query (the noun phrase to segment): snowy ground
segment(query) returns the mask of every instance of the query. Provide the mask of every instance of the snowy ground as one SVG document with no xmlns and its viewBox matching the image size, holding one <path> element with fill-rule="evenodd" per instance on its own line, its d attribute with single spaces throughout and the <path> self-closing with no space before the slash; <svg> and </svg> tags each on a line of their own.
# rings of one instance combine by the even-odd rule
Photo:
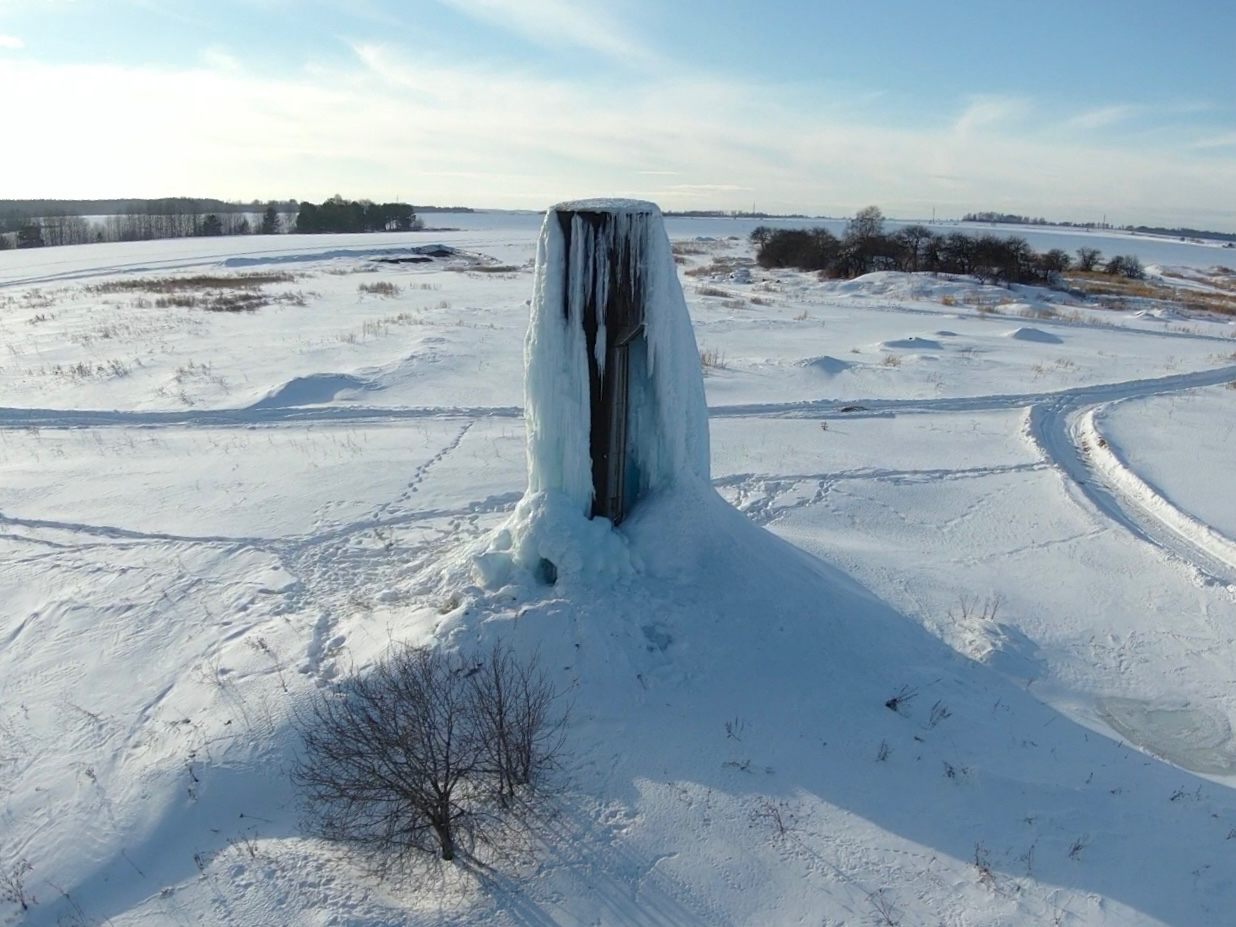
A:
<svg viewBox="0 0 1236 927">
<path fill-rule="evenodd" d="M 408 236 L 257 239 L 78 247 L 0 256 L 0 924 L 393 924 L 1220 925 L 1236 910 L 1236 492 L 1232 479 L 1236 326 L 1226 319 L 1097 310 L 1046 292 L 884 273 L 841 284 L 789 272 L 701 273 L 714 260 L 750 257 L 741 241 L 686 242 L 682 279 L 702 353 L 711 418 L 713 499 L 649 499 L 623 527 L 636 571 L 566 577 L 552 588 L 517 580 L 497 591 L 453 583 L 442 567 L 509 517 L 525 486 L 522 337 L 527 324 L 535 227 L 525 222 L 415 237 L 462 252 L 424 264 L 372 264 L 373 250 L 406 248 Z M 500 638 L 540 651 L 572 698 L 570 787 L 535 856 L 516 871 L 377 884 L 301 833 L 285 767 L 296 743 L 290 713 L 316 687 L 373 659 L 393 640 L 462 642 Z M 271 303 L 251 314 L 157 305 L 162 292 L 107 284 L 277 271 L 295 278 L 260 286 Z M 1133 240 L 1100 244 L 1109 253 L 1137 252 Z M 1225 252 L 1196 248 L 1194 268 Z"/>
</svg>

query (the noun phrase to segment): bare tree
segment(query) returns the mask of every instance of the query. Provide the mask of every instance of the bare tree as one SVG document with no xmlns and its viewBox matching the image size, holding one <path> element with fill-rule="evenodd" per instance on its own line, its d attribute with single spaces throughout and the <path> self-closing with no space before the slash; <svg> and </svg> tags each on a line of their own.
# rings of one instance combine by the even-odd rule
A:
<svg viewBox="0 0 1236 927">
<path fill-rule="evenodd" d="M 471 711 L 479 727 L 488 770 L 500 803 L 509 807 L 521 792 L 533 796 L 541 792 L 556 766 L 562 745 L 565 716 L 553 714 L 558 692 L 537 661 L 520 663 L 508 647 L 498 643 L 469 675 L 471 683 Z"/>
<path fill-rule="evenodd" d="M 560 753 L 564 720 L 553 713 L 558 694 L 534 658 L 522 663 L 502 644 L 468 657 L 449 656 L 438 649 L 396 646 L 366 674 L 350 677 L 335 690 L 316 697 L 299 721 L 304 751 L 292 773 L 305 798 L 305 823 L 320 836 L 352 845 L 369 859 L 374 870 L 383 875 L 427 853 L 448 861 L 486 847 L 500 853 L 522 817 L 538 805 L 517 799 L 539 795 Z"/>
<path fill-rule="evenodd" d="M 1101 250 L 1090 247 L 1077 248 L 1077 262 L 1076 266 L 1079 271 L 1086 272 L 1091 272 L 1096 269 L 1102 257 Z"/>
</svg>

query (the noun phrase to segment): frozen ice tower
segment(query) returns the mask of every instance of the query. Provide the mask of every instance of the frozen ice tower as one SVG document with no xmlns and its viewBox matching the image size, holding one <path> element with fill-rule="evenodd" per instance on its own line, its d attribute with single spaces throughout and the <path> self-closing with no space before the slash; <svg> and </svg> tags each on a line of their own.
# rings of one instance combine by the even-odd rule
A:
<svg viewBox="0 0 1236 927">
<path fill-rule="evenodd" d="M 661 214 L 656 204 L 639 201 L 604 199 L 562 203 L 547 211 L 538 246 L 531 317 L 525 345 L 525 403 L 530 495 L 561 492 L 584 515 L 607 518 L 617 525 L 638 500 L 678 482 L 709 482 L 709 450 L 706 406 L 698 351 Z"/>
</svg>

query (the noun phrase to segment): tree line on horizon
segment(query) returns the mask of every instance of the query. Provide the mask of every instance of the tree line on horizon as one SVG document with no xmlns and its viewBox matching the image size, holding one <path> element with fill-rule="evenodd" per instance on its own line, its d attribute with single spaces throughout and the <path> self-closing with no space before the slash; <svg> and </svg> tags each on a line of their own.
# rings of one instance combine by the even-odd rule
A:
<svg viewBox="0 0 1236 927">
<path fill-rule="evenodd" d="M 350 201 L 337 194 L 319 205 L 295 200 L 248 204 L 182 198 L 136 201 L 0 201 L 0 250 L 93 243 L 256 234 L 276 234 L 287 230 L 303 233 L 413 231 L 424 227 L 413 206 L 398 202 L 377 204 L 367 200 Z M 112 206 L 119 210 L 110 214 L 72 212 L 63 205 Z"/>
<path fill-rule="evenodd" d="M 877 206 L 861 209 L 849 222 L 841 237 L 825 228 L 777 229 L 761 226 L 750 233 L 759 265 L 766 268 L 789 268 L 817 272 L 830 278 L 849 279 L 876 271 L 930 272 L 974 276 L 994 284 L 1054 284 L 1065 271 L 1091 272 L 1099 270 L 1137 280 L 1145 275 L 1140 260 L 1134 255 L 1116 256 L 1104 262 L 1100 250 L 1088 247 L 1078 248 L 1076 260 L 1061 248 L 1038 253 L 1021 236 L 1002 237 L 989 234 L 974 236 L 960 231 L 943 235 L 922 224 L 909 225 L 889 234 L 884 229 L 884 216 Z"/>
</svg>

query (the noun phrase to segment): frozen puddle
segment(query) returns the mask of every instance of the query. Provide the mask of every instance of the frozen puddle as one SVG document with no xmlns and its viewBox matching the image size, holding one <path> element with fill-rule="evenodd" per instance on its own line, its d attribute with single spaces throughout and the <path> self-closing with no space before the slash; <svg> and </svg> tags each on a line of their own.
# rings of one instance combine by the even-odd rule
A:
<svg viewBox="0 0 1236 927">
<path fill-rule="evenodd" d="M 1097 708 L 1100 715 L 1114 730 L 1133 743 L 1164 759 L 1192 772 L 1215 775 L 1236 775 L 1236 746 L 1230 722 L 1221 712 L 1198 707 L 1148 702 L 1143 700 L 1113 697 L 1099 700 Z"/>
</svg>

